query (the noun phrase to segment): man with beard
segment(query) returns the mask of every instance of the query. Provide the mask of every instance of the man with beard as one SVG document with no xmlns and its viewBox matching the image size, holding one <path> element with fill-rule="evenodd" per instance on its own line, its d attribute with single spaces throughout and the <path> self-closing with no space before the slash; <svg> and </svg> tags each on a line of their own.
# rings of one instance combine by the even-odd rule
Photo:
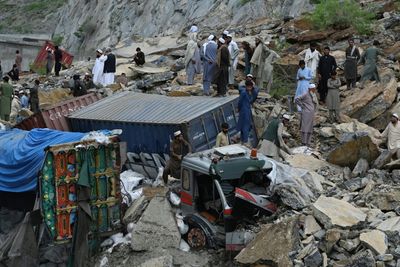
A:
<svg viewBox="0 0 400 267">
<path fill-rule="evenodd" d="M 328 91 L 327 82 L 330 77 L 331 77 L 331 73 L 336 70 L 337 66 L 335 58 L 328 53 L 330 53 L 330 49 L 328 46 L 324 48 L 324 55 L 319 59 L 318 70 L 317 68 L 319 81 L 318 86 L 318 90 L 321 103 L 325 103 L 326 98 Z"/>
<path fill-rule="evenodd" d="M 300 55 L 304 55 L 304 60 L 307 68 L 311 69 L 312 75 L 312 79 L 314 80 L 316 76 L 316 72 L 321 54 L 319 52 L 316 48 L 318 46 L 314 43 L 310 43 L 310 47 L 302 52 Z"/>
<path fill-rule="evenodd" d="M 226 96 L 226 92 L 228 83 L 229 70 L 230 62 L 230 57 L 229 50 L 223 38 L 218 39 L 218 46 L 219 46 L 218 50 L 217 59 L 217 74 L 214 80 L 214 82 L 217 86 L 217 96 Z"/>
<path fill-rule="evenodd" d="M 96 52 L 96 57 L 95 64 L 92 70 L 93 79 L 93 83 L 98 85 L 99 84 L 103 84 L 104 80 L 104 75 L 103 71 L 104 67 L 104 62 L 105 62 L 107 58 L 104 54 L 103 56 L 103 52 L 101 49 L 97 49 Z"/>
<path fill-rule="evenodd" d="M 216 146 L 214 147 L 220 147 L 229 145 L 229 136 L 228 138 L 229 125 L 226 123 L 222 123 L 221 128 L 221 132 L 217 135 L 216 142 Z"/>
</svg>

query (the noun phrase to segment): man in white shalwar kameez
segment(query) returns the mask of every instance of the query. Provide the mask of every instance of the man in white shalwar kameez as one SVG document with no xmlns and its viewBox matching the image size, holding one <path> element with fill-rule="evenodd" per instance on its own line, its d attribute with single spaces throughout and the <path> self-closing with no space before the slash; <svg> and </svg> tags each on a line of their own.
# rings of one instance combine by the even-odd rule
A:
<svg viewBox="0 0 400 267">
<path fill-rule="evenodd" d="M 304 55 L 304 59 L 307 68 L 311 69 L 312 75 L 312 80 L 315 81 L 316 74 L 316 70 L 318 66 L 319 62 L 319 58 L 322 56 L 316 48 L 316 44 L 315 43 L 311 43 L 309 48 L 301 52 L 300 55 Z"/>
<path fill-rule="evenodd" d="M 234 83 L 234 77 L 238 62 L 239 48 L 237 44 L 237 43 L 232 40 L 232 35 L 230 34 L 227 35 L 228 49 L 230 53 L 231 64 L 229 68 L 229 85 L 233 85 Z"/>
<path fill-rule="evenodd" d="M 99 50 L 96 50 L 96 57 L 95 64 L 92 70 L 93 82 L 93 83 L 97 85 L 99 84 L 103 84 L 104 80 L 103 71 L 104 67 L 104 63 L 107 58 L 104 54 L 103 56 L 103 52 L 101 49 L 97 49 Z"/>
<path fill-rule="evenodd" d="M 189 34 L 189 41 L 186 49 L 185 58 L 185 66 L 187 78 L 187 84 L 191 86 L 194 82 L 194 78 L 196 73 L 200 73 L 201 69 L 201 65 L 199 48 L 197 42 L 197 33 L 194 32 Z"/>
</svg>

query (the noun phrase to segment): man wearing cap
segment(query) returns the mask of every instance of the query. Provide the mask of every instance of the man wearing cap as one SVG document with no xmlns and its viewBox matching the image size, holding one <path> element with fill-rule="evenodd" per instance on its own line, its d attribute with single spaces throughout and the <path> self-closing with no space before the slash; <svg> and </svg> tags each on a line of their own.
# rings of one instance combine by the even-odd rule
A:
<svg viewBox="0 0 400 267">
<path fill-rule="evenodd" d="M 217 73 L 214 79 L 214 83 L 217 84 L 217 96 L 226 96 L 226 92 L 227 88 L 229 75 L 230 59 L 230 54 L 225 41 L 222 37 L 218 41 L 218 46 L 219 46 L 218 50 L 217 59 Z"/>
<path fill-rule="evenodd" d="M 250 61 L 251 65 L 251 73 L 256 79 L 256 85 L 261 89 L 264 85 L 264 81 L 266 80 L 264 68 L 266 59 L 269 53 L 269 49 L 260 36 L 257 36 L 255 39 L 256 47 L 254 51 L 253 55 Z"/>
<path fill-rule="evenodd" d="M 187 79 L 187 84 L 189 85 L 193 85 L 196 73 L 200 73 L 201 71 L 200 50 L 197 43 L 197 33 L 192 31 L 189 35 L 189 40 L 187 46 L 184 61 L 185 59 L 185 67 Z"/>
<path fill-rule="evenodd" d="M 93 83 L 97 85 L 99 84 L 103 84 L 104 76 L 103 71 L 104 67 L 104 63 L 107 59 L 107 58 L 104 54 L 103 56 L 103 52 L 101 49 L 97 49 L 96 52 L 96 57 L 95 64 L 92 70 L 93 79 Z"/>
<path fill-rule="evenodd" d="M 19 112 L 20 112 L 22 107 L 21 108 L 20 92 L 17 90 L 14 91 L 14 96 L 11 103 L 10 121 L 12 123 L 16 123 L 18 122 L 18 118 Z"/>
<path fill-rule="evenodd" d="M 205 95 L 210 95 L 209 89 L 210 89 L 212 81 L 214 80 L 214 78 L 216 70 L 216 66 L 218 47 L 216 40 L 217 39 L 214 35 L 213 38 L 206 46 L 205 55 L 204 53 L 203 80 L 203 90 Z"/>
<path fill-rule="evenodd" d="M 238 62 L 239 48 L 236 42 L 232 40 L 232 34 L 228 34 L 226 39 L 230 56 L 229 78 L 229 85 L 233 85 L 234 83 L 234 79 L 235 73 L 237 66 Z"/>
<path fill-rule="evenodd" d="M 251 108 L 254 102 L 256 101 L 258 92 L 255 91 L 254 84 L 250 81 L 245 81 L 246 90 L 240 92 L 240 95 L 238 103 L 238 107 L 239 117 L 237 125 L 237 129 L 240 133 L 241 143 L 246 145 L 248 142 L 250 131 L 252 127 L 252 110 Z"/>
<path fill-rule="evenodd" d="M 290 114 L 284 114 L 281 120 L 278 118 L 272 118 L 265 130 L 262 136 L 260 143 L 260 147 L 259 151 L 263 154 L 276 160 L 279 160 L 279 156 L 286 160 L 288 154 L 292 154 L 291 150 L 286 144 L 283 137 L 285 131 L 285 127 L 289 125 L 291 118 Z"/>
<path fill-rule="evenodd" d="M 11 110 L 11 105 L 12 99 L 13 89 L 12 85 L 9 84 L 9 78 L 10 77 L 7 76 L 3 77 L 3 82 L 0 86 L 0 119 L 2 120 L 9 121 L 9 117 Z"/>
<path fill-rule="evenodd" d="M 387 138 L 387 147 L 390 153 L 389 152 L 389 156 L 390 160 L 395 154 L 398 160 L 399 158 L 400 160 L 400 127 L 399 118 L 398 114 L 394 113 L 393 113 L 391 117 L 391 121 L 381 135 L 381 136 L 385 141 Z"/>
<path fill-rule="evenodd" d="M 180 177 L 180 171 L 182 159 L 186 154 L 191 153 L 191 147 L 189 143 L 184 139 L 182 134 L 181 131 L 178 131 L 174 133 L 174 139 L 170 144 L 170 158 L 166 165 L 166 166 L 163 173 L 163 179 L 165 184 L 167 184 L 168 180 L 168 175 L 172 175 L 175 176 Z"/>
<path fill-rule="evenodd" d="M 295 98 L 295 103 L 301 107 L 301 129 L 302 145 L 310 146 L 314 123 L 314 119 L 315 111 L 317 107 L 318 100 L 316 98 L 315 94 L 316 88 L 315 84 L 310 84 L 309 88 L 306 92 L 299 96 Z"/>
<path fill-rule="evenodd" d="M 304 60 L 300 60 L 299 63 L 299 67 L 296 78 L 297 80 L 297 86 L 295 94 L 295 98 L 299 97 L 303 95 L 308 92 L 310 83 L 310 81 L 312 78 L 312 71 L 307 66 L 306 68 L 306 64 Z M 299 105 L 298 107 L 298 111 L 301 111 L 301 107 Z"/>
<path fill-rule="evenodd" d="M 107 58 L 104 62 L 104 69 L 103 67 L 104 78 L 103 85 L 106 86 L 112 84 L 114 84 L 114 81 L 116 69 L 116 58 L 114 54 L 112 53 L 111 48 L 107 48 L 106 51 L 106 56 Z"/>
</svg>

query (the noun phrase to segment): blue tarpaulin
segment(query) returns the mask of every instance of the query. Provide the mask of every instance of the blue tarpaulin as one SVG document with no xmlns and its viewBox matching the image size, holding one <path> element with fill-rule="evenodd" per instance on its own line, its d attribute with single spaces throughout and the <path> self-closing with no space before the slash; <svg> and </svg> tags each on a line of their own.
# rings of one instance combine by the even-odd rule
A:
<svg viewBox="0 0 400 267">
<path fill-rule="evenodd" d="M 45 157 L 45 149 L 49 146 L 78 141 L 86 134 L 82 133 L 77 133 L 65 132 L 48 129 L 34 129 L 30 131 L 25 131 L 17 129 L 13 129 L 8 131 L 0 131 L 0 191 L 13 192 L 23 192 L 35 190 L 37 185 L 37 178 Z"/>
</svg>

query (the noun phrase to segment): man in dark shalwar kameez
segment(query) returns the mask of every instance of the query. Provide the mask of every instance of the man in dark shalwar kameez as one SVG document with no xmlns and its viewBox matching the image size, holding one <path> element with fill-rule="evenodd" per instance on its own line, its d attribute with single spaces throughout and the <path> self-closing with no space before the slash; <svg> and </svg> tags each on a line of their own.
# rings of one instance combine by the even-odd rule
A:
<svg viewBox="0 0 400 267">
<path fill-rule="evenodd" d="M 226 96 L 227 87 L 229 79 L 230 54 L 228 48 L 224 39 L 220 38 L 218 41 L 219 49 L 218 47 L 217 62 L 217 74 L 216 74 L 214 82 L 217 86 L 217 96 Z"/>
<path fill-rule="evenodd" d="M 358 48 L 354 45 L 354 40 L 350 38 L 348 42 L 349 44 L 345 52 L 346 58 L 344 65 L 344 73 L 346 81 L 347 87 L 347 89 L 355 88 L 357 79 L 357 63 L 360 58 L 360 53 Z"/>
<path fill-rule="evenodd" d="M 332 71 L 335 71 L 337 67 L 336 61 L 334 57 L 329 54 L 330 52 L 330 48 L 325 46 L 324 51 L 324 55 L 319 59 L 319 63 L 317 69 L 319 81 L 318 86 L 318 90 L 321 103 L 325 103 L 326 98 L 328 91 L 327 82 L 328 80 L 331 76 Z"/>
</svg>

